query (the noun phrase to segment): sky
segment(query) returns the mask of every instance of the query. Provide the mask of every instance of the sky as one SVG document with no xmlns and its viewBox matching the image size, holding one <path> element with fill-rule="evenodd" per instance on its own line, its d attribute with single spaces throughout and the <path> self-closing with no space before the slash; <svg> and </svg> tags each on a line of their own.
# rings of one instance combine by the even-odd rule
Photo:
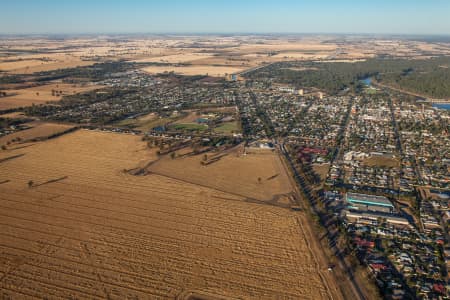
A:
<svg viewBox="0 0 450 300">
<path fill-rule="evenodd" d="M 31 0 L 0 0 L 0 34 L 76 34 L 115 33 L 292 33 L 348 33 L 440 35 L 450 35 L 450 0 L 362 0 L 356 1 L 342 0 L 183 0 Z"/>
</svg>

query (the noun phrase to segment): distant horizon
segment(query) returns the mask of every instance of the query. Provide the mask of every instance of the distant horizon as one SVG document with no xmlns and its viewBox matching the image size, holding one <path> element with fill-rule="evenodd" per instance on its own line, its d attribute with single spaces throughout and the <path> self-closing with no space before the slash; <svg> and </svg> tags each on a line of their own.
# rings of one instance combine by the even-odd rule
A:
<svg viewBox="0 0 450 300">
<path fill-rule="evenodd" d="M 446 34 L 424 33 L 425 34 L 405 33 L 350 33 L 340 32 L 336 33 L 330 32 L 78 32 L 80 33 L 72 32 L 35 32 L 37 33 L 30 32 L 28 33 L 0 33 L 0 36 L 15 36 L 19 37 L 22 36 L 26 37 L 41 36 L 47 37 L 58 36 L 67 36 L 71 37 L 84 36 L 99 36 L 103 35 L 108 36 L 193 36 L 191 37 L 200 36 L 290 36 L 294 37 L 309 36 L 354 36 L 369 37 L 373 36 L 386 37 L 450 37 L 450 33 Z"/>
<path fill-rule="evenodd" d="M 36 1 L 28 0 L 15 0 L 0 4 L 3 13 L 0 22 L 0 35 L 72 35 L 105 34 L 232 34 L 242 35 L 251 34 L 318 34 L 385 35 L 421 35 L 446 36 L 450 35 L 450 1 L 440 0 L 395 0 L 361 1 L 343 0 L 339 1 L 325 0 L 310 1 L 302 0 L 280 0 L 276 2 L 268 0 L 219 0 L 215 1 L 199 0 L 182 1 L 180 0 L 150 1 L 138 0 L 89 0 L 67 1 L 45 0 Z"/>
</svg>

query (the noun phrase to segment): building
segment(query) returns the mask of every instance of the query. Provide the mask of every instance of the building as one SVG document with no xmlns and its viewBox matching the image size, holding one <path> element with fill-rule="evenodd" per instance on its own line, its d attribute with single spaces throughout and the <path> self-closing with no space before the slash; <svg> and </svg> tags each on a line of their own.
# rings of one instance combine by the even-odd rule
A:
<svg viewBox="0 0 450 300">
<path fill-rule="evenodd" d="M 231 74 L 226 74 L 225 78 L 227 79 L 225 80 L 232 81 L 237 81 L 242 79 L 239 74 L 233 73 Z"/>
<path fill-rule="evenodd" d="M 393 203 L 386 198 L 387 197 L 355 193 L 347 193 L 345 196 L 345 200 L 348 205 L 350 210 L 366 211 L 370 211 L 388 213 L 393 213 L 395 209 Z"/>
<path fill-rule="evenodd" d="M 279 91 L 284 92 L 294 93 L 295 91 L 296 90 L 292 87 L 286 86 L 280 86 L 278 89 Z"/>
<path fill-rule="evenodd" d="M 402 227 L 406 227 L 413 228 L 409 222 L 406 218 L 399 216 L 395 216 L 390 214 L 376 213 L 364 212 L 346 211 L 345 216 L 348 221 L 361 224 L 372 224 L 376 223 L 380 220 L 383 220 L 390 224 L 394 226 Z"/>
</svg>

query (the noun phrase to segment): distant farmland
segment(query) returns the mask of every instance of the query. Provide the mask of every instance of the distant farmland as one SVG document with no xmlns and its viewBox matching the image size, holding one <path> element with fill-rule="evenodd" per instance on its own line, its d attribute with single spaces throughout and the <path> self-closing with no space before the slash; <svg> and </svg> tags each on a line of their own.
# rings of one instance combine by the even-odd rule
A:
<svg viewBox="0 0 450 300">
<path fill-rule="evenodd" d="M 55 102 L 61 100 L 62 96 L 67 95 L 71 95 L 101 88 L 101 86 L 72 84 L 56 83 L 42 85 L 28 88 L 9 90 L 7 90 L 7 97 L 0 97 L 0 110 L 4 110 L 21 107 L 25 107 L 34 105 L 44 104 L 48 102 Z"/>
</svg>

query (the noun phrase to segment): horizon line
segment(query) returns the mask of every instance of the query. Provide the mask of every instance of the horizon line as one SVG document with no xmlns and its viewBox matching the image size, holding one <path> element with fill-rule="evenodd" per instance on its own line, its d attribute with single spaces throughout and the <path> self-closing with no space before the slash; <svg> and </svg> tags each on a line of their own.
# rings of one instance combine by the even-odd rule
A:
<svg viewBox="0 0 450 300">
<path fill-rule="evenodd" d="M 13 33 L 0 32 L 0 36 L 81 36 L 104 35 L 111 35 L 115 36 L 122 35 L 152 35 L 161 36 L 165 35 L 182 36 L 220 35 L 243 36 L 251 35 L 260 36 L 265 36 L 282 35 L 286 36 L 291 35 L 321 35 L 344 36 L 402 36 L 425 37 L 429 36 L 440 37 L 450 37 L 450 33 L 387 33 L 365 32 L 281 32 L 250 32 L 252 31 L 244 32 L 211 32 L 189 31 L 183 32 L 179 31 L 169 32 L 164 32 L 159 32 L 77 32 L 35 32 Z"/>
</svg>

